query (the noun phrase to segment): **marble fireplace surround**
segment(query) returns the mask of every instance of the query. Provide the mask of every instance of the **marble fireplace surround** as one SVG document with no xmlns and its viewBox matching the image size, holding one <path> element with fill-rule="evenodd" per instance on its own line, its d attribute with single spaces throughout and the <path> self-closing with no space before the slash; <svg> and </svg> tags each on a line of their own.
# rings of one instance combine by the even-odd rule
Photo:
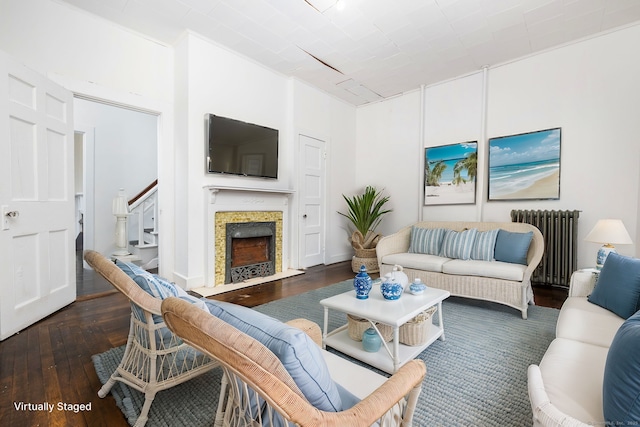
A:
<svg viewBox="0 0 640 427">
<path fill-rule="evenodd" d="M 241 187 L 205 186 L 205 195 L 207 202 L 206 225 L 207 234 L 205 255 L 206 259 L 206 286 L 197 290 L 193 290 L 207 296 L 256 284 L 266 280 L 249 279 L 246 284 L 225 284 L 224 258 L 225 254 L 225 244 L 221 243 L 225 238 L 222 230 L 227 222 L 276 221 L 276 276 L 270 276 L 271 280 L 302 273 L 287 268 L 289 256 L 287 249 L 289 245 L 290 211 L 290 199 L 294 190 L 246 188 Z"/>
</svg>

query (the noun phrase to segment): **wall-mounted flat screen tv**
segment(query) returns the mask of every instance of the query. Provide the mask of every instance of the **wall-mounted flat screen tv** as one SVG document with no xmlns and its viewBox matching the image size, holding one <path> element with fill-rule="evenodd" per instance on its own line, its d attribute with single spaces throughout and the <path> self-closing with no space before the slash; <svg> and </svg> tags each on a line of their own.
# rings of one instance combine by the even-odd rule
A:
<svg viewBox="0 0 640 427">
<path fill-rule="evenodd" d="M 279 135 L 278 130 L 259 125 L 215 115 L 208 113 L 207 118 L 206 154 L 207 158 L 207 173 L 229 174 L 252 177 L 271 178 L 278 178 L 278 153 Z"/>
</svg>

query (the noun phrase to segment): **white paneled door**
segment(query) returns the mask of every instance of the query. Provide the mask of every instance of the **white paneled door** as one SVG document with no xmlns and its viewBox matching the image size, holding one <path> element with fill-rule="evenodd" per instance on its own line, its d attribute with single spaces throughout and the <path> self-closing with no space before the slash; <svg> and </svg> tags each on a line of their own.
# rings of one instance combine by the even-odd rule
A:
<svg viewBox="0 0 640 427">
<path fill-rule="evenodd" d="M 299 134 L 300 150 L 300 168 L 301 174 L 300 181 L 301 185 L 300 190 L 300 239 L 299 244 L 300 254 L 299 259 L 300 268 L 306 268 L 324 263 L 325 227 L 324 209 L 325 199 L 325 142 L 305 135 Z"/>
<path fill-rule="evenodd" d="M 72 94 L 51 81 L 19 64 L 0 51 L 0 302 L 0 341 L 8 337 L 74 301 L 76 296 L 75 271 L 73 167 L 73 133 Z"/>
</svg>

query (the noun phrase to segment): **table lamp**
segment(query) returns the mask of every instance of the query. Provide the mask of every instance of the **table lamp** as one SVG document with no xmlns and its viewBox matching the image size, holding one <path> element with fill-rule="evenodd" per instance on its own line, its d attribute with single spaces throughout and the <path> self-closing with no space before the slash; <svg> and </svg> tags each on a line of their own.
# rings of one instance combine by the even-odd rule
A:
<svg viewBox="0 0 640 427">
<path fill-rule="evenodd" d="M 616 251 L 614 244 L 632 244 L 632 241 L 622 221 L 618 219 L 603 219 L 598 221 L 594 227 L 586 237 L 584 240 L 589 242 L 602 243 L 603 245 L 598 251 L 597 256 L 596 269 L 601 269 L 609 253 Z"/>
</svg>

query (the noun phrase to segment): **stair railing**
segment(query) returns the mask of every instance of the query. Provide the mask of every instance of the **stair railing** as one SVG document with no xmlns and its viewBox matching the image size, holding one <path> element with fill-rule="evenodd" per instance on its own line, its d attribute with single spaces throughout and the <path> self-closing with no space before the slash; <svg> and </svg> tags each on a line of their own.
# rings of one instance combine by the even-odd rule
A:
<svg viewBox="0 0 640 427">
<path fill-rule="evenodd" d="M 137 225 L 136 230 L 138 245 L 150 244 L 157 245 L 158 225 L 158 202 L 157 195 L 158 183 L 156 179 L 153 183 L 148 186 L 140 193 L 129 201 L 129 208 L 131 215 L 137 217 Z"/>
</svg>

